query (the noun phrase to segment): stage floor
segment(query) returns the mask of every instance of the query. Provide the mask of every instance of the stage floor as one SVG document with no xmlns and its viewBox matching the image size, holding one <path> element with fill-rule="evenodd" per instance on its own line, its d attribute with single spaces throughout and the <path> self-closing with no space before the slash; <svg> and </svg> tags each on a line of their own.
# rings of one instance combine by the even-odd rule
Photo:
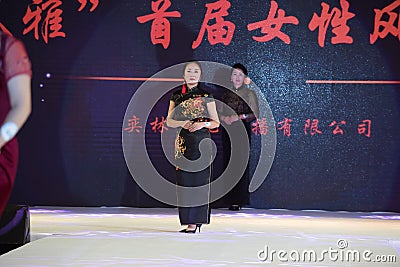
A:
<svg viewBox="0 0 400 267">
<path fill-rule="evenodd" d="M 182 228 L 178 222 L 177 209 L 159 208 L 115 208 L 30 207 L 31 231 L 31 242 L 19 248 L 0 256 L 0 266 L 181 266 L 372 266 L 400 266 L 400 214 L 388 213 L 362 213 L 244 209 L 238 212 L 221 209 L 212 210 L 211 224 L 202 226 L 201 233 L 191 234 L 177 233 Z"/>
</svg>

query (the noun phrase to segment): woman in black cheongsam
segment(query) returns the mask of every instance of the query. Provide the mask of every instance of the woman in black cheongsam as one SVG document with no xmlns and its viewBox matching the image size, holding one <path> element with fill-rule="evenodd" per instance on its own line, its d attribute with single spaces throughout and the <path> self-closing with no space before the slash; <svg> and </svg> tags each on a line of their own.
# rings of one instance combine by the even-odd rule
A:
<svg viewBox="0 0 400 267">
<path fill-rule="evenodd" d="M 216 105 L 212 95 L 203 89 L 199 83 L 202 71 L 200 63 L 196 61 L 190 61 L 184 65 L 184 83 L 182 88 L 173 93 L 170 102 L 167 119 L 167 126 L 178 129 L 175 145 L 175 154 L 178 191 L 177 192 L 179 215 L 181 225 L 187 225 L 187 227 L 179 232 L 188 233 L 195 233 L 200 228 L 202 224 L 209 224 L 211 211 L 209 203 L 210 195 L 210 189 L 209 187 L 211 176 L 212 147 L 210 142 L 205 142 L 200 145 L 203 140 L 207 139 L 211 140 L 209 130 L 219 126 L 219 121 L 216 109 Z M 194 194 L 190 191 L 184 189 L 190 187 L 199 187 L 199 190 Z M 203 156 L 200 151 L 200 147 L 205 148 Z M 199 163 L 200 158 L 205 160 L 203 161 L 206 165 Z M 192 205 L 189 203 L 202 203 L 198 205 Z"/>
<path fill-rule="evenodd" d="M 255 93 L 246 84 L 248 72 L 245 66 L 239 63 L 237 63 L 232 66 L 231 73 L 232 90 L 225 90 L 222 97 L 222 102 L 226 104 L 227 106 L 222 106 L 219 110 L 221 121 L 224 127 L 222 127 L 223 156 L 224 166 L 227 167 L 231 154 L 231 143 L 228 132 L 239 132 L 240 124 L 243 123 L 247 133 L 246 139 L 239 143 L 233 145 L 244 148 L 239 148 L 239 151 L 245 151 L 246 146 L 250 146 L 251 136 L 251 124 L 256 118 L 259 112 L 258 101 Z M 249 185 L 249 167 L 248 164 L 242 176 L 239 181 L 227 195 L 226 200 L 230 210 L 239 210 L 245 205 L 249 204 L 249 193 L 248 189 Z M 248 162 L 247 157 L 242 160 Z M 227 108 L 229 105 L 230 109 Z"/>
</svg>

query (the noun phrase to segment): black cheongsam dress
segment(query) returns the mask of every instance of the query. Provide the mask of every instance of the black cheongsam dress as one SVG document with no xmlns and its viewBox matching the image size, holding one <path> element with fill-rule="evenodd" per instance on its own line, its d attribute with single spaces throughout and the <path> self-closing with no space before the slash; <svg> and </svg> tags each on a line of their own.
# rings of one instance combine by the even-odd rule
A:
<svg viewBox="0 0 400 267">
<path fill-rule="evenodd" d="M 175 144 L 175 152 L 177 183 L 177 198 L 179 213 L 179 217 L 181 225 L 196 224 L 208 224 L 210 221 L 210 185 L 212 166 L 211 168 L 212 156 L 212 147 L 210 142 L 204 142 L 200 145 L 205 153 L 202 156 L 199 147 L 201 142 L 206 139 L 211 139 L 209 129 L 203 128 L 194 132 L 190 132 L 183 128 L 178 128 Z M 183 121 L 188 120 L 195 122 L 209 121 L 209 116 L 207 108 L 207 103 L 213 102 L 214 98 L 208 93 L 198 87 L 195 87 L 183 93 L 181 89 L 172 94 L 171 101 L 175 102 L 175 109 L 173 112 L 173 119 Z M 204 162 L 208 162 L 204 168 L 199 169 L 194 162 L 200 158 L 201 155 Z M 194 193 L 184 189 L 188 187 L 202 187 Z M 192 205 L 189 203 L 201 203 L 201 205 Z"/>
</svg>

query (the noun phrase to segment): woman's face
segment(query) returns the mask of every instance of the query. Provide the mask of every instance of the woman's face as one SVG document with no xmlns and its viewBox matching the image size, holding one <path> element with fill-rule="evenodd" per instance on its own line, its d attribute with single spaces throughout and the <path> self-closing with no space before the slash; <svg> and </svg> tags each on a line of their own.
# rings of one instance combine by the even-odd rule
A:
<svg viewBox="0 0 400 267">
<path fill-rule="evenodd" d="M 235 88 L 238 88 L 242 86 L 245 78 L 246 77 L 242 70 L 238 69 L 233 69 L 231 75 L 231 80 Z"/>
<path fill-rule="evenodd" d="M 184 74 L 184 79 L 187 85 L 193 85 L 191 86 L 197 85 L 200 79 L 201 74 L 201 70 L 197 63 L 190 63 L 185 67 Z"/>
</svg>

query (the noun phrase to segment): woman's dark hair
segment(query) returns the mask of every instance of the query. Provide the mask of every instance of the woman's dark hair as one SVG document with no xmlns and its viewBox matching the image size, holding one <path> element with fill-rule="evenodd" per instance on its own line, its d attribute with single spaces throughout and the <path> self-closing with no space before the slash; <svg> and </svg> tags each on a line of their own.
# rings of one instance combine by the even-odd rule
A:
<svg viewBox="0 0 400 267">
<path fill-rule="evenodd" d="M 239 63 L 234 63 L 236 64 L 232 65 L 231 73 L 234 69 L 238 69 L 242 70 L 243 73 L 247 76 L 248 76 L 248 72 L 246 68 L 243 64 Z"/>
</svg>

